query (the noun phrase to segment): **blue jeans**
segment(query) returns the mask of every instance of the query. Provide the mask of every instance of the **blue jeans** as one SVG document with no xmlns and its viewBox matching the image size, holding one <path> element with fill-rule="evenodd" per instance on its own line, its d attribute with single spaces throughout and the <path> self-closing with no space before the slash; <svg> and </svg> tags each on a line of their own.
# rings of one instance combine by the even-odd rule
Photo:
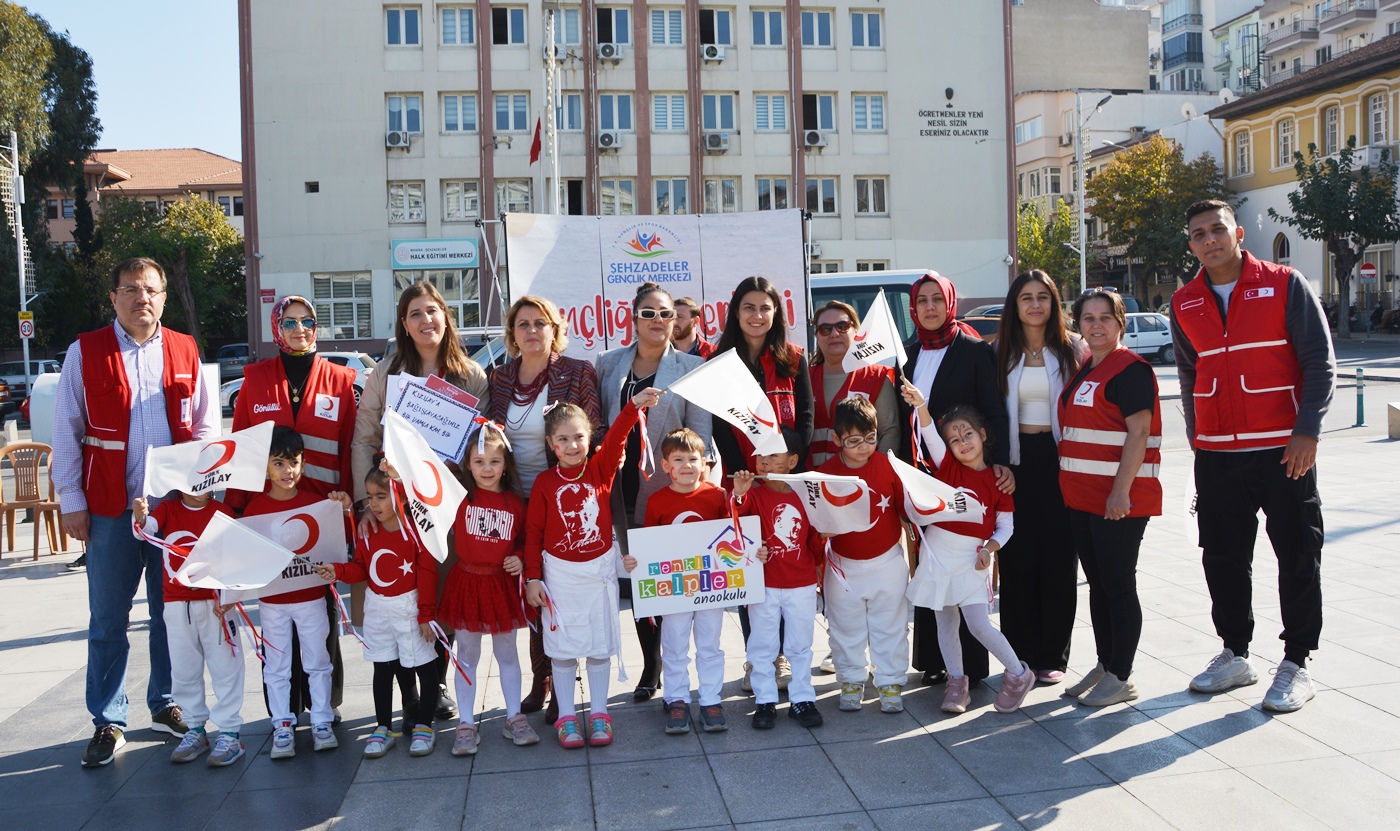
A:
<svg viewBox="0 0 1400 831">
<path fill-rule="evenodd" d="M 123 728 L 127 726 L 128 705 L 126 677 L 130 647 L 127 634 L 133 600 L 144 576 L 149 619 L 150 676 L 145 698 L 153 716 L 174 703 L 171 694 L 171 668 L 163 613 L 162 558 L 159 550 L 132 535 L 132 515 L 129 510 L 117 517 L 90 516 L 90 534 L 86 560 L 90 613 L 86 691 L 86 704 L 96 726 L 111 724 Z"/>
</svg>

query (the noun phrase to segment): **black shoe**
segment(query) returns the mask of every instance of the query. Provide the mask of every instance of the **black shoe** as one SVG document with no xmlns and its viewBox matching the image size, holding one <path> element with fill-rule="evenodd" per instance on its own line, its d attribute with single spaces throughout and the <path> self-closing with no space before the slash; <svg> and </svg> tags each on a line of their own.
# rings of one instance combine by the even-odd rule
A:
<svg viewBox="0 0 1400 831">
<path fill-rule="evenodd" d="M 103 725 L 97 729 L 82 758 L 81 764 L 85 767 L 96 767 L 108 765 L 113 759 L 116 751 L 126 744 L 122 729 L 114 725 Z"/>
<path fill-rule="evenodd" d="M 798 702 L 791 704 L 788 715 L 804 727 L 811 728 L 822 726 L 824 721 L 814 702 Z"/>
<path fill-rule="evenodd" d="M 633 697 L 634 702 L 643 702 L 651 700 L 655 696 L 657 691 L 656 687 L 638 685 L 634 690 Z"/>
<path fill-rule="evenodd" d="M 438 702 L 435 712 L 435 720 L 444 721 L 454 719 L 458 717 L 458 709 L 453 699 L 449 696 L 445 685 L 440 685 Z"/>
<path fill-rule="evenodd" d="M 758 704 L 752 718 L 752 727 L 755 729 L 766 730 L 774 728 L 776 723 L 776 703 L 767 703 L 765 704 Z"/>
<path fill-rule="evenodd" d="M 936 671 L 927 671 L 922 674 L 922 683 L 926 686 L 931 686 L 945 683 L 948 676 L 946 670 L 940 670 Z"/>
<path fill-rule="evenodd" d="M 81 571 L 85 569 L 86 565 L 86 554 L 85 552 L 66 566 L 66 570 L 72 572 Z"/>
<path fill-rule="evenodd" d="M 189 729 L 182 719 L 182 711 L 178 705 L 172 704 L 153 716 L 151 730 L 161 732 L 182 738 Z"/>
</svg>

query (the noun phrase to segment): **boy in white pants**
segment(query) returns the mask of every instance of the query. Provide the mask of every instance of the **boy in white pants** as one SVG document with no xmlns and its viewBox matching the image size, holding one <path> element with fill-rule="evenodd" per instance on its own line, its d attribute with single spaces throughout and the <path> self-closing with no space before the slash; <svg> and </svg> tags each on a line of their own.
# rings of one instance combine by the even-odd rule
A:
<svg viewBox="0 0 1400 831">
<path fill-rule="evenodd" d="M 215 768 L 231 765 L 245 754 L 240 738 L 244 677 L 244 663 L 233 622 L 225 617 L 229 607 L 219 604 L 215 590 L 189 588 L 174 579 L 187 554 L 215 513 L 232 514 L 224 504 L 212 499 L 209 493 L 199 496 L 181 492 L 179 499 L 162 501 L 150 512 L 146 498 L 136 498 L 132 504 L 134 532 L 138 538 L 162 537 L 163 575 L 164 619 L 171 665 L 172 697 L 183 713 L 188 730 L 171 756 L 172 763 L 190 763 L 209 751 L 208 765 Z M 203 676 L 207 666 L 215 698 L 212 717 L 220 732 L 212 748 L 205 729 L 212 712 L 207 703 Z"/>
<path fill-rule="evenodd" d="M 817 471 L 834 475 L 859 476 L 871 490 L 872 528 L 830 537 L 831 555 L 826 566 L 824 593 L 829 638 L 841 691 L 839 710 L 860 711 L 868 669 L 872 664 L 882 712 L 895 713 L 903 711 L 902 690 L 907 675 L 909 655 L 906 589 L 909 575 L 903 541 L 904 488 L 887 457 L 877 452 L 877 415 L 875 406 L 866 398 L 854 396 L 840 401 L 833 412 L 833 429 L 840 452 L 822 464 Z"/>
</svg>

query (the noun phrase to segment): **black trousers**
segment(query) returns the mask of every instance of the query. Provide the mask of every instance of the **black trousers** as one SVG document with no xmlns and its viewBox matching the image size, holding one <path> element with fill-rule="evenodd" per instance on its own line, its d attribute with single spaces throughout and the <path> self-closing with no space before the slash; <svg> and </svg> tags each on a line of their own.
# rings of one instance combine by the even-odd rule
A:
<svg viewBox="0 0 1400 831">
<path fill-rule="evenodd" d="M 1282 460 L 1283 448 L 1241 452 L 1197 451 L 1195 462 L 1197 517 L 1205 574 L 1212 601 L 1212 619 L 1224 646 L 1238 655 L 1246 655 L 1253 636 L 1252 589 L 1252 556 L 1258 529 L 1257 512 L 1262 509 L 1266 518 L 1265 527 L 1277 559 L 1285 657 L 1296 662 L 1318 647 L 1322 624 L 1320 565 L 1324 531 L 1315 467 L 1297 480 L 1287 478 Z"/>
<path fill-rule="evenodd" d="M 1012 466 L 1016 482 L 1015 505 L 1015 533 L 997 556 L 1000 569 L 1000 628 L 1018 656 L 1036 670 L 1066 670 L 1077 603 L 1078 562 L 1067 509 L 1059 485 L 1059 460 L 1055 440 L 1050 432 L 1035 434 L 1020 433 L 1020 464 Z"/>
<path fill-rule="evenodd" d="M 1142 517 L 1107 520 L 1101 515 L 1070 509 L 1070 521 L 1076 547 L 1090 590 L 1090 612 L 1098 660 L 1107 671 L 1124 680 L 1130 676 L 1142 629 L 1142 613 L 1136 587 L 1136 570 L 1141 542 L 1148 520 Z"/>
</svg>

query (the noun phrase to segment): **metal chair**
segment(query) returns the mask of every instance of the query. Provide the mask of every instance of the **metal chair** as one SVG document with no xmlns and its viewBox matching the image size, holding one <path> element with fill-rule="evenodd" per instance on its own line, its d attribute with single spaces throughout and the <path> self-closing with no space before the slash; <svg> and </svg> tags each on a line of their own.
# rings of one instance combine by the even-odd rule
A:
<svg viewBox="0 0 1400 831">
<path fill-rule="evenodd" d="M 20 442 L 0 448 L 0 466 L 9 461 L 15 484 L 14 498 L 10 499 L 0 485 L 0 524 L 7 524 L 7 551 L 14 551 L 17 511 L 32 510 L 34 514 L 33 559 L 38 560 L 41 521 L 46 528 L 51 554 L 67 550 L 68 538 L 62 528 L 60 503 L 55 499 L 53 484 L 50 477 L 47 500 L 41 496 L 39 471 L 46 460 L 51 467 L 53 449 L 47 444 L 33 442 Z"/>
</svg>

